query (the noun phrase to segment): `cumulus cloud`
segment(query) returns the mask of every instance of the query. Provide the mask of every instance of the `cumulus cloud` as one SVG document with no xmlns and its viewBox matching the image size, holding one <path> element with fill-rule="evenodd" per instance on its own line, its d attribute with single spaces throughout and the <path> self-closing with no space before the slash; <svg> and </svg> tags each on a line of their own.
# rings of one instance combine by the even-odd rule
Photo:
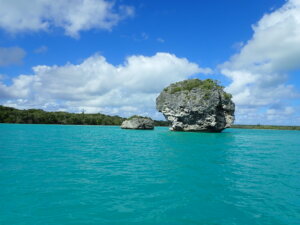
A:
<svg viewBox="0 0 300 225">
<path fill-rule="evenodd" d="M 31 75 L 21 75 L 13 79 L 11 85 L 6 85 L 0 82 L 0 98 L 2 98 L 2 104 L 20 108 L 42 108 L 48 110 L 56 110 L 79 111 L 84 108 L 88 112 L 100 112 L 110 114 L 117 114 L 125 116 L 133 114 L 139 114 L 155 116 L 155 100 L 159 92 L 170 83 L 186 79 L 191 76 L 206 70 L 201 68 L 196 64 L 190 62 L 184 58 L 179 58 L 172 54 L 166 53 L 158 53 L 151 57 L 139 55 L 129 56 L 122 65 L 115 66 L 107 62 L 103 56 L 95 55 L 88 58 L 80 64 L 67 64 L 63 66 L 52 66 L 40 65 L 33 68 L 34 73 Z"/>
<path fill-rule="evenodd" d="M 65 32 L 65 34 L 74 37 L 78 37 L 80 31 L 83 31 L 93 29 L 104 29 L 109 30 L 121 20 L 129 16 L 132 16 L 134 12 L 134 8 L 124 5 L 115 6 L 114 1 L 102 0 L 63 0 L 59 1 L 45 0 L 10 0 L 8 1 L 1 1 L 0 14 L 0 27 L 8 32 L 13 33 L 32 31 L 48 31 L 54 28 L 62 28 Z"/>
<path fill-rule="evenodd" d="M 269 14 L 264 15 L 253 28 L 254 33 L 251 39 L 241 47 L 240 52 L 233 56 L 231 59 L 220 66 L 222 73 L 229 78 L 232 82 L 226 89 L 233 94 L 234 100 L 239 107 L 243 106 L 244 109 L 256 107 L 270 107 L 275 104 L 280 104 L 286 99 L 299 98 L 299 93 L 295 90 L 293 86 L 288 84 L 289 73 L 300 69 L 300 0 L 290 0 L 277 10 Z"/>
<path fill-rule="evenodd" d="M 13 65 L 17 65 L 22 63 L 24 56 L 25 58 L 26 53 L 22 48 L 16 47 L 10 47 L 6 48 L 0 47 L 0 66 L 6 66 Z"/>
</svg>

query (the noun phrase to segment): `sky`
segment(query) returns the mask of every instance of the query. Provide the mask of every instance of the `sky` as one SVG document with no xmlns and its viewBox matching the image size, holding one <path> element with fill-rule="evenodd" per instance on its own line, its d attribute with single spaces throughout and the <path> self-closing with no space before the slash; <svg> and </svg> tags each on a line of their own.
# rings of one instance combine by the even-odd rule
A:
<svg viewBox="0 0 300 225">
<path fill-rule="evenodd" d="M 300 0 L 180 0 L 63 0 L 59 1 L 45 0 L 0 0 L 0 104 L 21 109 L 38 108 L 48 111 L 66 111 L 71 112 L 102 113 L 111 115 L 130 116 L 135 114 L 150 116 L 155 119 L 163 119 L 163 115 L 155 110 L 155 100 L 162 89 L 171 83 L 192 78 L 205 79 L 209 78 L 219 80 L 227 92 L 231 93 L 236 106 L 236 124 L 300 125 Z"/>
</svg>

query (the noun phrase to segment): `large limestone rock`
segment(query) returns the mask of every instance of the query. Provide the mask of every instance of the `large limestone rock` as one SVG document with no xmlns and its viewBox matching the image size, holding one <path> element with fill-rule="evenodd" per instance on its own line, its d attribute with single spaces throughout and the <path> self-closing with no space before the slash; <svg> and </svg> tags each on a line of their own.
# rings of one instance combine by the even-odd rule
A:
<svg viewBox="0 0 300 225">
<path fill-rule="evenodd" d="M 122 122 L 121 127 L 123 129 L 135 129 L 150 130 L 154 129 L 154 122 L 151 118 L 138 116 L 133 116 Z"/>
<path fill-rule="evenodd" d="M 222 86 L 219 86 L 216 81 L 209 79 L 205 80 L 191 79 L 172 84 L 163 90 L 157 98 L 156 101 L 156 107 L 159 112 L 162 112 L 166 119 L 172 123 L 170 130 L 177 131 L 191 131 L 214 132 L 220 132 L 224 129 L 230 127 L 234 121 L 235 104 L 231 100 L 232 96 L 224 91 Z"/>
</svg>

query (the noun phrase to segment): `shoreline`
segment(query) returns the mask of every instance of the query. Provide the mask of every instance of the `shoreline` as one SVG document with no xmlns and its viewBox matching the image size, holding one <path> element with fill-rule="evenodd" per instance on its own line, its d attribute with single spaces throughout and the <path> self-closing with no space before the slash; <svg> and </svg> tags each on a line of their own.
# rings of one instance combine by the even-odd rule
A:
<svg viewBox="0 0 300 225">
<path fill-rule="evenodd" d="M 269 130 L 287 130 L 300 131 L 300 126 L 293 126 L 275 125 L 233 125 L 229 128 L 225 128 L 228 129 L 232 128 L 235 129 L 250 129 Z M 37 125 L 50 125 L 75 126 L 115 126 L 117 127 L 121 125 L 111 124 L 101 124 L 97 125 L 91 124 L 69 124 L 51 123 L 0 123 L 1 124 L 10 124 Z M 170 127 L 168 126 L 154 126 L 157 127 Z"/>
<path fill-rule="evenodd" d="M 300 131 L 300 126 L 294 126 L 278 125 L 245 125 L 235 124 L 237 125 L 232 125 L 231 128 L 240 129 L 253 129 L 270 130 L 295 130 Z"/>
</svg>

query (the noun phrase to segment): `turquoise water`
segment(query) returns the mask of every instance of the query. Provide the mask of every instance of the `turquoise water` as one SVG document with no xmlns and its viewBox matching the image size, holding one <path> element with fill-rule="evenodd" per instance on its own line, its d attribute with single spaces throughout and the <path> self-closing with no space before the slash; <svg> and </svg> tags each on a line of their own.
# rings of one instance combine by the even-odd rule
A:
<svg viewBox="0 0 300 225">
<path fill-rule="evenodd" d="M 139 224 L 148 225 L 231 224 L 245 225 L 266 224 L 274 225 L 281 224 L 300 224 L 300 131 L 255 130 L 229 129 L 220 134 L 171 132 L 166 128 L 157 128 L 153 131 L 122 130 L 118 127 L 0 124 L 0 225 L 13 224 L 35 225 L 94 224 L 123 225 Z"/>
</svg>

